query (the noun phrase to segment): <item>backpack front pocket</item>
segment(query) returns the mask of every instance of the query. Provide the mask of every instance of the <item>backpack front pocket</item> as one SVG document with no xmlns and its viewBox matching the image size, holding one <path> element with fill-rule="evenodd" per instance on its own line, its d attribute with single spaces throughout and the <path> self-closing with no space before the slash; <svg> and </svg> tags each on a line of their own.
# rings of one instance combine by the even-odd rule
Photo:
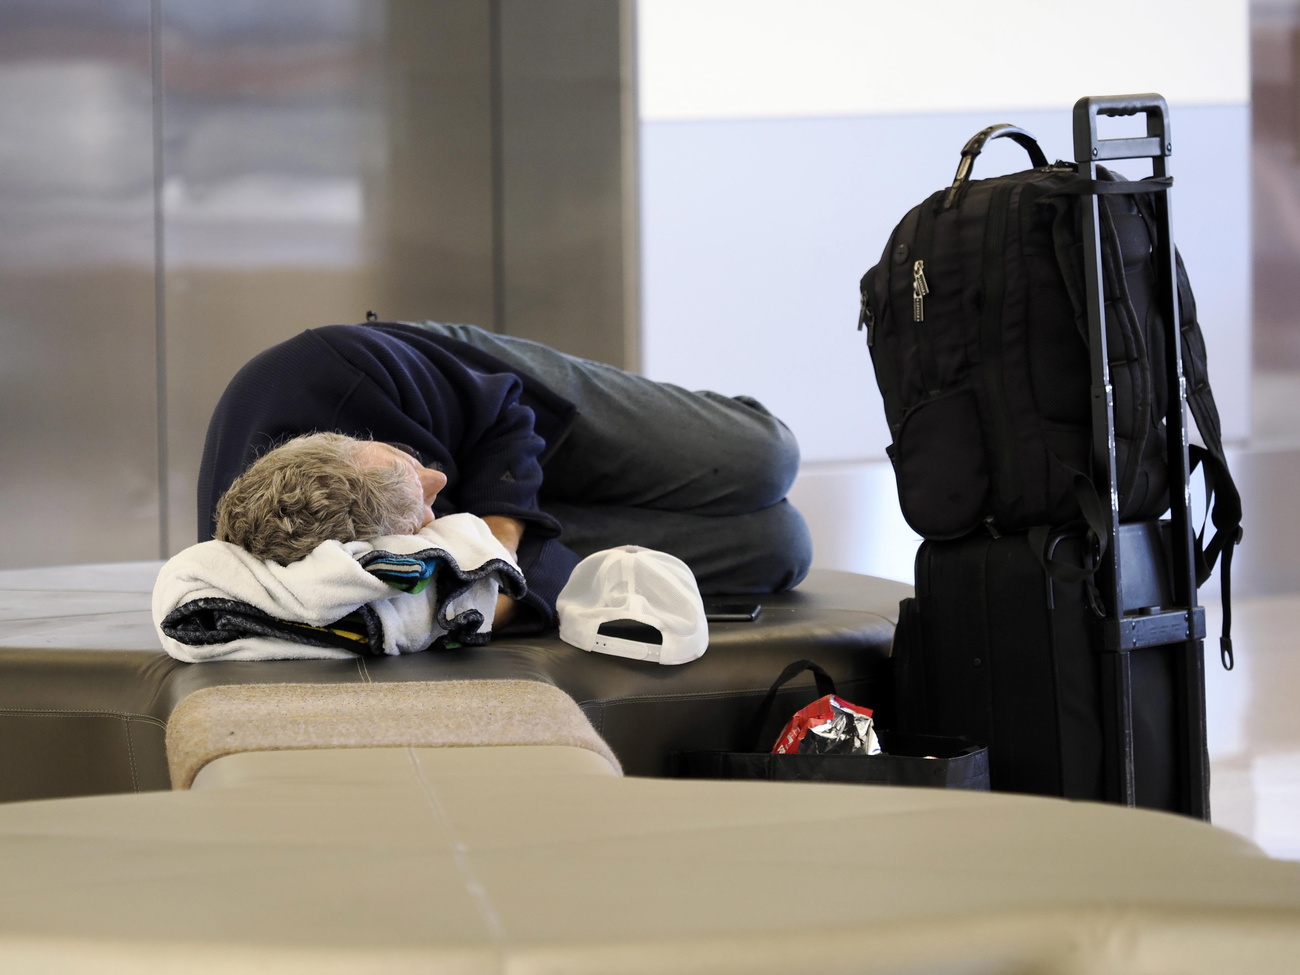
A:
<svg viewBox="0 0 1300 975">
<path fill-rule="evenodd" d="M 897 481 L 902 514 L 912 528 L 926 539 L 937 540 L 959 537 L 979 526 L 983 519 L 990 485 L 990 478 L 976 397 L 967 387 L 915 404 L 904 417 L 891 453 Z"/>
</svg>

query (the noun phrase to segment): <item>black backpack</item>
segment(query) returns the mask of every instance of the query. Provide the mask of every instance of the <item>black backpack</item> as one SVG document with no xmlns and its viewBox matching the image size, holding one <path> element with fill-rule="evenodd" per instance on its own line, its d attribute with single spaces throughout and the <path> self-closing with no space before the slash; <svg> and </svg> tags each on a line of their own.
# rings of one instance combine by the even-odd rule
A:
<svg viewBox="0 0 1300 975">
<path fill-rule="evenodd" d="M 1092 401 L 1080 209 L 1083 194 L 1099 194 L 1103 275 L 1107 299 L 1105 319 L 1114 394 L 1116 481 L 1121 521 L 1156 519 L 1169 508 L 1164 419 L 1168 398 L 1163 348 L 1165 328 L 1155 294 L 1154 215 L 1149 193 L 1170 184 L 1168 178 L 1128 182 L 1098 166 L 1098 182 L 1084 180 L 1073 162 L 1049 163 L 1033 137 L 1015 126 L 997 124 L 978 133 L 965 145 L 955 181 L 908 212 L 891 235 L 881 260 L 862 277 L 859 328 L 864 329 L 892 438 L 888 452 L 895 470 L 902 513 L 915 532 L 930 540 L 954 539 L 984 526 L 995 533 L 1072 524 L 1096 507 L 1098 478 L 1093 472 Z M 1191 448 L 1192 462 L 1202 464 L 1216 532 L 1209 543 L 1197 538 L 1197 581 L 1202 584 L 1222 553 L 1225 598 L 1232 545 L 1240 538 L 1240 500 L 1227 468 L 1193 296 L 1180 256 L 1177 271 L 1187 403 L 1206 446 Z M 990 138 L 1009 137 L 1027 149 L 1035 168 L 1007 176 L 971 181 L 971 165 Z"/>
</svg>

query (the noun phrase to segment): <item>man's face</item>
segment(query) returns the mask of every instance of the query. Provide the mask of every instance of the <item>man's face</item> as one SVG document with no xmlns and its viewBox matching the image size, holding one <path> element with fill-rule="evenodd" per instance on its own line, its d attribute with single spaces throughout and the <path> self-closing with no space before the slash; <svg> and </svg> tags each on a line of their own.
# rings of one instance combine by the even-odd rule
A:
<svg viewBox="0 0 1300 975">
<path fill-rule="evenodd" d="M 421 511 L 421 528 L 435 521 L 431 506 L 447 482 L 446 476 L 440 471 L 425 467 L 412 455 L 386 443 L 367 441 L 361 445 L 358 456 L 363 465 L 391 467 L 396 460 L 410 471 L 410 489 L 413 497 L 419 500 Z"/>
</svg>

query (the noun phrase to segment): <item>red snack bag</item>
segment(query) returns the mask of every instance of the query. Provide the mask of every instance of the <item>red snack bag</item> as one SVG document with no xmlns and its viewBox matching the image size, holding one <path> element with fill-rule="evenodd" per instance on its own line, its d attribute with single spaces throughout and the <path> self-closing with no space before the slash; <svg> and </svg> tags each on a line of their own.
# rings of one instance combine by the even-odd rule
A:
<svg viewBox="0 0 1300 975">
<path fill-rule="evenodd" d="M 778 754 L 846 754 L 869 755 L 879 754 L 881 750 L 872 719 L 871 709 L 848 702 L 833 694 L 827 694 L 795 713 L 783 730 L 771 752 Z"/>
</svg>

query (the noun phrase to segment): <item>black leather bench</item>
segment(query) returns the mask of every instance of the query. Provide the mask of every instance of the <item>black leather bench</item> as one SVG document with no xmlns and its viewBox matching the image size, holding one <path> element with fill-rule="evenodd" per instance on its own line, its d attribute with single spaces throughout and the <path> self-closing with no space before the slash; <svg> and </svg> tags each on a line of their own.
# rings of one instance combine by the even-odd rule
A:
<svg viewBox="0 0 1300 975">
<path fill-rule="evenodd" d="M 169 716 L 181 701 L 198 690 L 219 685 L 519 679 L 551 683 L 573 698 L 631 775 L 667 775 L 672 751 L 740 747 L 739 736 L 756 704 L 786 663 L 806 657 L 825 666 L 846 698 L 874 708 L 887 727 L 892 700 L 889 656 L 899 600 L 911 591 L 908 585 L 849 573 L 815 570 L 796 591 L 762 597 L 763 611 L 754 623 L 712 623 L 709 649 L 699 660 L 680 666 L 662 666 L 580 651 L 549 635 L 498 640 L 485 647 L 422 653 L 396 658 L 357 657 L 353 660 L 181 663 L 162 652 L 149 615 L 150 594 L 159 563 L 126 563 L 0 571 L 0 801 L 169 789 L 165 736 Z M 809 698 L 810 680 L 795 681 L 778 701 L 773 724 Z"/>
</svg>

